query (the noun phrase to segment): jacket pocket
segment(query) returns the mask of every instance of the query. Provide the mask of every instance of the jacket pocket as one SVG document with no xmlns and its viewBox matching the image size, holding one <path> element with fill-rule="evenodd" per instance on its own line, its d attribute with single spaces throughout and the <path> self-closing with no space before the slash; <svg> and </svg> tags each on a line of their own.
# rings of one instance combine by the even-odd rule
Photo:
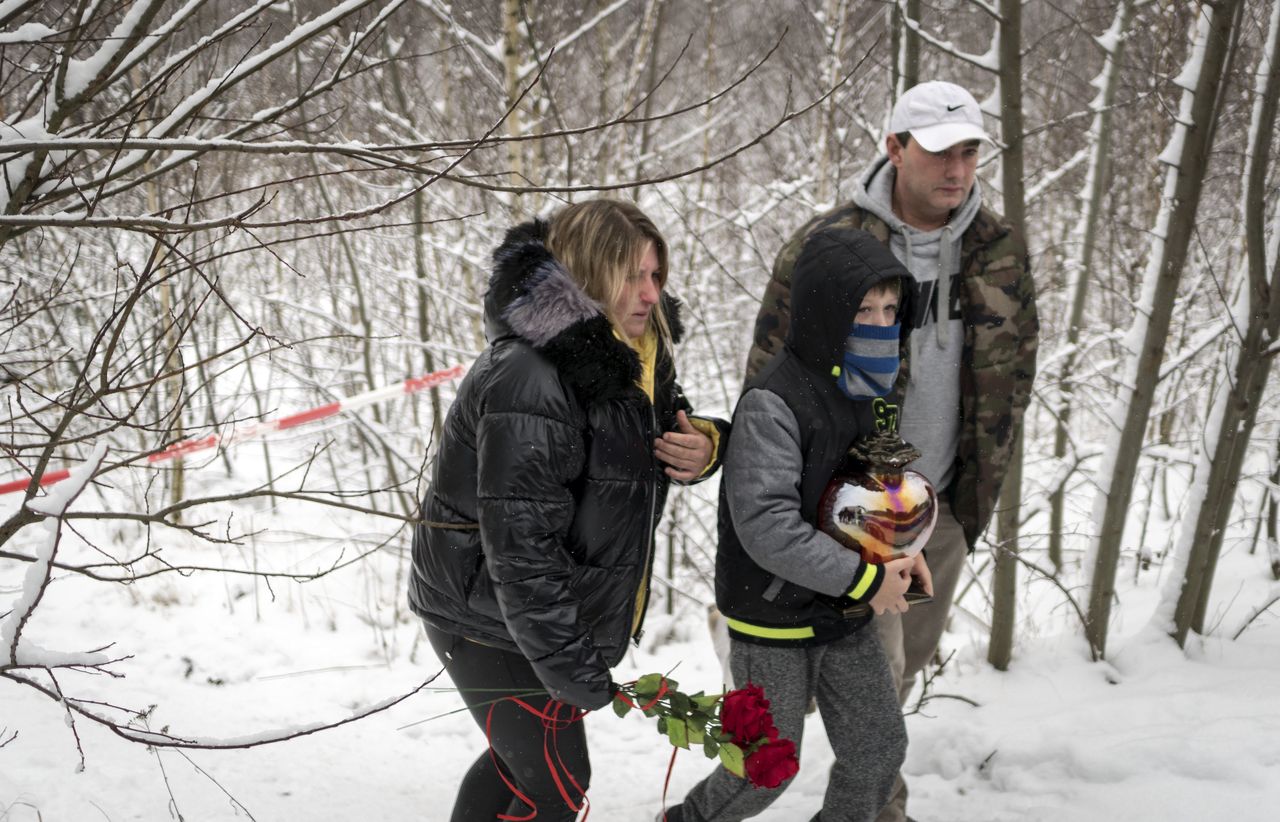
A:
<svg viewBox="0 0 1280 822">
<path fill-rule="evenodd" d="M 762 598 L 776 608 L 788 611 L 804 611 L 811 607 L 815 598 L 815 592 L 803 586 L 792 583 L 774 574 L 762 594 Z"/>
</svg>

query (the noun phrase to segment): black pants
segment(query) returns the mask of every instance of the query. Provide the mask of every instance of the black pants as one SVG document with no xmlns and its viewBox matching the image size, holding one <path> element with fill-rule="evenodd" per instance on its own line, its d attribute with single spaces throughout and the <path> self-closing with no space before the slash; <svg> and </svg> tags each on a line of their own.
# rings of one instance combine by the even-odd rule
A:
<svg viewBox="0 0 1280 822">
<path fill-rule="evenodd" d="M 544 720 L 504 697 L 514 696 L 540 712 L 549 714 L 559 704 L 550 698 L 523 655 L 476 643 L 426 626 L 427 637 L 480 728 L 487 731 L 494 756 L 485 749 L 465 774 L 452 811 L 451 822 L 490 822 L 502 814 L 526 817 L 532 809 L 512 793 L 503 776 L 536 806 L 536 822 L 572 822 L 577 815 L 566 802 L 547 759 L 548 752 L 562 786 L 575 805 L 580 805 L 589 783 L 590 767 L 583 722 L 560 723 L 554 731 L 544 729 Z M 562 705 L 560 716 L 572 716 L 572 708 Z"/>
</svg>

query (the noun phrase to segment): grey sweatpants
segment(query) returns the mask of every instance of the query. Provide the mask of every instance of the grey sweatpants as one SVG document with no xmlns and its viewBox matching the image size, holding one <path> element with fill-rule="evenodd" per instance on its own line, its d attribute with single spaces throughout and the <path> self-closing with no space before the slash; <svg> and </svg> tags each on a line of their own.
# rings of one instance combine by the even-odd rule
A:
<svg viewBox="0 0 1280 822">
<path fill-rule="evenodd" d="M 836 758 L 831 767 L 820 822 L 870 822 L 887 799 L 906 751 L 906 732 L 890 671 L 877 633 L 870 625 L 841 640 L 813 647 L 769 647 L 731 640 L 731 665 L 735 683 L 760 685 L 771 704 L 772 715 L 781 736 L 801 747 L 806 709 L 814 698 Z M 748 780 L 733 775 L 720 766 L 691 790 L 680 806 L 685 822 L 737 822 L 762 812 L 786 789 L 788 782 L 776 789 L 755 788 Z"/>
<path fill-rule="evenodd" d="M 913 688 L 917 675 L 934 655 L 946 625 L 959 581 L 964 571 L 968 550 L 962 527 L 955 518 L 948 502 L 941 501 L 937 523 L 925 550 L 934 590 L 933 602 L 912 607 L 905 615 L 880 615 L 873 620 L 883 643 L 901 703 L 905 704 Z M 908 789 L 900 773 L 895 781 L 891 797 L 877 817 L 877 822 L 905 822 Z"/>
</svg>

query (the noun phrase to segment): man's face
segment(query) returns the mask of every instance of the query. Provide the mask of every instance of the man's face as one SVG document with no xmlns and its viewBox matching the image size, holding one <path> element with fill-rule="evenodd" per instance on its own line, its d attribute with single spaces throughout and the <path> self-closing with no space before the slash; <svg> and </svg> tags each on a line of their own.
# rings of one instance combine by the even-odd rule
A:
<svg viewBox="0 0 1280 822">
<path fill-rule="evenodd" d="M 891 133 L 886 140 L 889 157 L 897 172 L 894 190 L 894 211 L 909 225 L 924 230 L 933 230 L 945 224 L 953 210 L 966 200 L 973 185 L 978 159 L 979 141 L 975 140 L 960 143 L 938 152 L 926 151 L 915 138 L 908 141 L 904 148 L 895 135 Z"/>
</svg>

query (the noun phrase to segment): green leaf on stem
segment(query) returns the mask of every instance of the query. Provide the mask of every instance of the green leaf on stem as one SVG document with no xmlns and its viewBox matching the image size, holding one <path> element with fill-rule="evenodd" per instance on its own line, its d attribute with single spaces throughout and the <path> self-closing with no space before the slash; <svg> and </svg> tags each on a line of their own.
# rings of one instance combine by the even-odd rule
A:
<svg viewBox="0 0 1280 822">
<path fill-rule="evenodd" d="M 689 749 L 688 731 L 688 727 L 684 721 L 672 718 L 666 722 L 666 731 L 668 738 L 673 746 L 686 749 Z"/>
<path fill-rule="evenodd" d="M 655 673 L 642 676 L 636 680 L 635 691 L 638 697 L 645 699 L 647 701 L 653 699 L 658 693 L 663 679 L 660 674 Z M 673 687 L 672 683 L 668 683 L 668 687 Z"/>
<path fill-rule="evenodd" d="M 618 717 L 625 717 L 627 713 L 631 710 L 631 706 L 624 701 L 620 692 L 619 694 L 615 694 L 612 704 L 613 710 Z"/>
<path fill-rule="evenodd" d="M 706 695 L 700 692 L 691 697 L 692 702 L 702 711 L 710 713 L 717 703 L 722 699 L 722 695 L 718 694 L 714 695 Z"/>
<path fill-rule="evenodd" d="M 744 762 L 745 758 L 741 748 L 730 742 L 722 745 L 718 751 L 718 756 L 721 762 L 728 771 L 740 777 L 745 777 L 745 771 Z"/>
</svg>

